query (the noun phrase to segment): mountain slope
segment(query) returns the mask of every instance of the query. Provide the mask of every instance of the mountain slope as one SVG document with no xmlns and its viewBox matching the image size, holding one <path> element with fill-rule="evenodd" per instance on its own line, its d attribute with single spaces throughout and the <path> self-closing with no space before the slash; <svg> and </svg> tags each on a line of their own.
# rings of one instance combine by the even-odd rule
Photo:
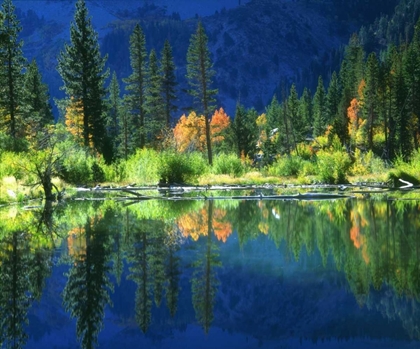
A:
<svg viewBox="0 0 420 349">
<path fill-rule="evenodd" d="M 303 1 L 256 0 L 200 1 L 197 6 L 186 0 L 128 1 L 87 0 L 87 5 L 102 46 L 103 53 L 109 55 L 109 67 L 117 72 L 119 79 L 127 76 L 130 72 L 128 47 L 129 37 L 135 24 L 140 22 L 146 34 L 147 47 L 161 51 L 164 40 L 168 37 L 173 47 L 180 92 L 186 88 L 185 74 L 186 54 L 191 33 L 196 29 L 197 17 L 188 18 L 193 12 L 201 15 L 214 14 L 201 18 L 209 38 L 209 43 L 216 72 L 216 86 L 219 90 L 219 103 L 232 115 L 237 100 L 249 107 L 254 106 L 261 111 L 268 102 L 276 89 L 284 88 L 286 94 L 291 82 L 295 82 L 302 86 L 318 77 L 302 75 L 315 63 L 324 66 L 330 66 L 332 50 L 346 44 L 351 33 L 357 29 L 357 22 L 338 20 L 331 9 L 326 8 L 323 2 Z M 24 51 L 28 60 L 36 58 L 52 96 L 62 98 L 62 93 L 58 90 L 62 83 L 56 71 L 57 56 L 69 40 L 69 28 L 73 18 L 75 0 L 56 0 L 18 1 L 14 2 L 18 9 L 23 28 Z M 181 108 L 188 106 L 190 100 L 181 92 L 179 104 Z"/>
</svg>

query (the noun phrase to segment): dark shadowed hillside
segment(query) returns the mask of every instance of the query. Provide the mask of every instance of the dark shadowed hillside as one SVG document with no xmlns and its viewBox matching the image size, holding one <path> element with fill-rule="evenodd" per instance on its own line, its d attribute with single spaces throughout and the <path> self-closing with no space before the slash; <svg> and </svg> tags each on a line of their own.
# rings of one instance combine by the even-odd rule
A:
<svg viewBox="0 0 420 349">
<path fill-rule="evenodd" d="M 130 73 L 128 46 L 129 37 L 135 24 L 140 22 L 145 32 L 148 49 L 154 48 L 160 52 L 167 37 L 173 46 L 180 92 L 187 87 L 184 79 L 186 56 L 190 36 L 196 26 L 197 19 L 201 17 L 207 33 L 216 73 L 216 86 L 219 90 L 219 103 L 231 113 L 239 99 L 243 104 L 262 110 L 277 90 L 280 96 L 282 90 L 287 91 L 290 84 L 295 81 L 299 89 L 306 85 L 313 88 L 319 74 L 326 74 L 337 67 L 340 59 L 339 48 L 347 44 L 350 34 L 359 30 L 361 24 L 368 25 L 370 20 L 377 17 L 382 13 L 393 9 L 394 0 L 387 1 L 382 8 L 372 6 L 378 2 L 373 0 L 357 5 L 357 1 L 349 2 L 256 0 L 200 2 L 200 6 L 187 6 L 186 1 L 124 1 L 114 2 L 102 0 L 86 1 L 92 20 L 99 35 L 103 53 L 109 55 L 108 64 L 111 70 L 115 70 L 120 80 Z M 69 27 L 73 17 L 75 0 L 21 1 L 16 0 L 18 14 L 23 27 L 24 53 L 29 60 L 36 58 L 53 97 L 60 97 L 61 80 L 56 71 L 56 58 L 69 38 Z M 189 102 L 184 93 L 179 92 L 180 108 L 187 107 Z M 355 15 L 365 8 L 363 14 Z"/>
</svg>

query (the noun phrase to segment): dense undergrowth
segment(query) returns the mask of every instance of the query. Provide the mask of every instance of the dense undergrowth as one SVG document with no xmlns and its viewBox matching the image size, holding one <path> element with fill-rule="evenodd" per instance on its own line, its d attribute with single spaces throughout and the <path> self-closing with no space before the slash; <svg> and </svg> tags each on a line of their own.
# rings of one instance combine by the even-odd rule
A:
<svg viewBox="0 0 420 349">
<path fill-rule="evenodd" d="M 140 149 L 126 160 L 120 160 L 111 164 L 106 164 L 101 157 L 88 152 L 81 147 L 70 146 L 68 150 L 64 143 L 58 147 L 54 165 L 54 184 L 58 189 L 82 186 L 94 186 L 99 184 L 126 185 L 191 184 L 261 184 L 265 183 L 280 184 L 340 184 L 360 182 L 385 182 L 391 186 L 404 185 L 398 179 L 403 179 L 415 184 L 420 182 L 420 151 L 414 152 L 410 161 L 406 162 L 399 158 L 392 164 L 386 163 L 372 153 L 356 150 L 354 154 L 349 154 L 343 149 L 335 145 L 314 152 L 309 145 L 302 145 L 288 155 L 277 156 L 271 163 L 255 163 L 247 158 L 239 158 L 235 153 L 215 153 L 213 166 L 209 166 L 205 156 L 199 152 L 179 153 L 172 150 L 157 151 L 152 149 Z M 38 182 L 36 169 L 43 166 L 43 151 L 15 153 L 4 149 L 0 154 L 0 202 L 22 201 L 32 198 L 41 198 L 44 192 Z"/>
</svg>

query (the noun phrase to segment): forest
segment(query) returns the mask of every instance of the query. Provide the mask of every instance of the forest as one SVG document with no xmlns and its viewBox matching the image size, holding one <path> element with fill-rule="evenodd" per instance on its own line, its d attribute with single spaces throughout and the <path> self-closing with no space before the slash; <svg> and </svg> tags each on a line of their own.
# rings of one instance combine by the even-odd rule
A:
<svg viewBox="0 0 420 349">
<path fill-rule="evenodd" d="M 148 185 L 163 183 L 297 183 L 301 184 L 342 183 L 353 181 L 398 184 L 394 179 L 404 179 L 413 184 L 419 184 L 420 151 L 420 26 L 417 1 L 403 1 L 398 5 L 416 16 L 393 43 L 390 38 L 396 35 L 386 17 L 382 17 L 353 35 L 344 49 L 337 70 L 318 76 L 316 89 L 297 87 L 295 83 L 284 84 L 264 110 L 243 106 L 239 99 L 234 115 L 228 115 L 218 101 L 218 92 L 214 79 L 216 72 L 208 45 L 209 38 L 200 19 L 194 19 L 195 30 L 189 38 L 185 67 L 176 67 L 171 45 L 167 39 L 160 49 L 147 51 L 145 31 L 139 23 L 135 25 L 130 37 L 127 53 L 131 69 L 128 75 L 120 77 L 107 67 L 107 56 L 102 54 L 85 0 L 77 0 L 74 18 L 70 28 L 70 41 L 64 45 L 57 59 L 57 70 L 61 77 L 65 98 L 53 100 L 61 114 L 57 121 L 53 115 L 48 86 L 44 82 L 36 61 L 28 62 L 23 55 L 23 41 L 18 38 L 22 29 L 12 0 L 4 0 L 1 7 L 0 36 L 0 73 L 3 84 L 0 90 L 0 155 L 1 201 L 17 200 L 37 196 L 54 197 L 61 187 L 68 185 L 89 185 L 103 183 L 134 183 Z M 181 88 L 175 72 L 180 69 L 185 72 L 188 89 Z M 387 37 L 386 43 L 375 44 L 375 40 Z M 179 107 L 179 100 L 192 102 Z"/>
</svg>

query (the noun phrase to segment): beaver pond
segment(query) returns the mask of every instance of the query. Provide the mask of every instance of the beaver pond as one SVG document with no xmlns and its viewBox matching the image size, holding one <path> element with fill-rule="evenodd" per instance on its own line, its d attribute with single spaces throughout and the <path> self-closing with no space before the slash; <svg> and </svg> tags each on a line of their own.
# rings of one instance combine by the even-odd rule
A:
<svg viewBox="0 0 420 349">
<path fill-rule="evenodd" d="M 420 201 L 345 197 L 331 198 L 279 199 L 261 198 L 164 200 L 72 200 L 43 207 L 5 207 L 0 212 L 0 342 L 4 348 L 288 348 L 419 348 L 420 341 Z"/>
</svg>

